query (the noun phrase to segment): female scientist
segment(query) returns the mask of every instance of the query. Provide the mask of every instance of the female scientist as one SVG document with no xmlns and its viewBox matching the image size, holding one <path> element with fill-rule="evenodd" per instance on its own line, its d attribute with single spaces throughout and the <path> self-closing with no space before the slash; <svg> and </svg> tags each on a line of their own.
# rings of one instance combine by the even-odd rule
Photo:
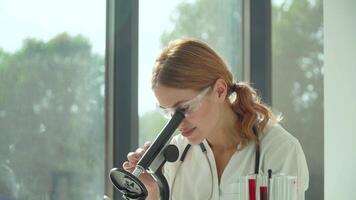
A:
<svg viewBox="0 0 356 200">
<path fill-rule="evenodd" d="M 159 104 L 159 108 L 166 117 L 170 117 L 178 107 L 186 110 L 186 117 L 179 126 L 180 134 L 174 137 L 171 142 L 177 146 L 180 153 L 178 161 L 165 164 L 163 172 L 170 186 L 171 198 L 175 200 L 206 200 L 237 199 L 238 177 L 256 173 L 266 174 L 269 169 L 273 169 L 273 174 L 282 173 L 291 176 L 297 176 L 297 187 L 300 199 L 304 199 L 304 193 L 308 186 L 309 178 L 308 169 L 304 153 L 298 140 L 289 133 L 278 124 L 278 119 L 267 106 L 263 104 L 253 88 L 246 83 L 235 81 L 231 72 L 220 56 L 205 43 L 192 39 L 180 39 L 171 42 L 161 53 L 155 62 L 152 75 L 152 88 Z M 147 172 L 138 177 L 145 185 L 149 194 L 147 199 L 159 199 L 158 186 L 154 180 Z M 123 163 L 123 168 L 131 173 L 137 162 L 149 146 L 147 142 L 144 146 L 128 154 L 128 161 Z"/>
</svg>

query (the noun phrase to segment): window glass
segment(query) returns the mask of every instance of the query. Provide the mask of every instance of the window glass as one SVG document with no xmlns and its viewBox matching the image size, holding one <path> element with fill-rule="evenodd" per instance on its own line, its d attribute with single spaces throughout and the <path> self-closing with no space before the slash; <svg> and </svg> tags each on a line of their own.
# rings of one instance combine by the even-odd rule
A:
<svg viewBox="0 0 356 200">
<path fill-rule="evenodd" d="M 284 117 L 282 123 L 292 134 L 298 138 L 302 146 L 306 156 L 308 164 L 310 176 L 309 188 L 306 194 L 306 199 L 321 200 L 323 199 L 324 168 L 323 147 L 324 108 L 323 103 L 324 99 L 323 88 L 323 68 L 324 64 L 323 41 L 323 4 L 322 0 L 272 0 L 272 7 L 272 104 Z"/>
<path fill-rule="evenodd" d="M 32 1 L 2 0 L 0 4 L 0 22 L 1 26 L 0 51 L 0 199 L 57 200 L 102 199 L 104 192 L 104 135 L 104 92 L 105 84 L 104 79 L 105 69 L 104 65 L 106 4 L 102 1 L 70 1 L 66 0 L 54 1 L 36 0 Z"/>
<path fill-rule="evenodd" d="M 155 109 L 156 101 L 151 89 L 151 85 L 150 81 L 152 68 L 155 58 L 160 53 L 160 49 L 164 47 L 169 41 L 184 37 L 191 37 L 199 39 L 206 42 L 221 54 L 234 73 L 237 79 L 241 80 L 242 76 L 242 46 L 241 42 L 242 34 L 242 14 L 241 9 L 243 1 L 235 0 L 218 1 L 212 0 L 192 0 L 188 1 L 178 0 L 169 1 L 159 0 L 154 1 L 140 1 L 139 8 L 139 94 L 140 144 L 148 140 L 152 141 L 160 130 L 162 129 L 166 121 Z"/>
</svg>

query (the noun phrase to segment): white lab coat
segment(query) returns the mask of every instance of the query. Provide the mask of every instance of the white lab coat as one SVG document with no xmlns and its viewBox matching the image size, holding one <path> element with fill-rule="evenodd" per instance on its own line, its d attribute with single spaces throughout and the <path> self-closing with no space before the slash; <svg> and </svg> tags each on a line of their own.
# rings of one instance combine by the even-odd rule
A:
<svg viewBox="0 0 356 200">
<path fill-rule="evenodd" d="M 187 154 L 183 162 L 179 161 L 172 163 L 166 163 L 163 170 L 170 187 L 171 197 L 172 200 L 234 200 L 238 199 L 237 194 L 237 182 L 238 177 L 254 173 L 255 159 L 255 151 L 256 145 L 251 143 L 242 149 L 235 152 L 228 163 L 224 170 L 219 183 L 214 156 L 206 140 L 202 141 L 207 149 L 207 156 L 203 153 L 199 145 L 192 145 Z M 304 153 L 298 140 L 285 130 L 278 124 L 269 123 L 260 138 L 260 165 L 259 169 L 260 173 L 267 174 L 267 169 L 273 169 L 273 174 L 282 173 L 291 176 L 297 176 L 298 182 L 299 200 L 303 200 L 305 190 L 307 190 L 309 181 L 309 173 Z M 177 145 L 181 155 L 188 142 L 183 136 L 177 135 L 172 139 L 172 143 Z"/>
</svg>

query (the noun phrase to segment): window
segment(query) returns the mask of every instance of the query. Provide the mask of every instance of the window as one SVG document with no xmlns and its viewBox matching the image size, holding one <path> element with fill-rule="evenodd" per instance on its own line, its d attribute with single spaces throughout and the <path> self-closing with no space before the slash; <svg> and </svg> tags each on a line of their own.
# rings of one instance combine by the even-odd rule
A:
<svg viewBox="0 0 356 200">
<path fill-rule="evenodd" d="M 324 108 L 323 104 L 324 100 L 323 87 L 323 63 L 324 59 L 323 46 L 323 4 L 322 0 L 302 0 L 282 1 L 274 0 L 272 8 L 272 105 L 281 112 L 285 119 L 281 122 L 292 134 L 298 138 L 302 146 L 306 156 L 308 164 L 310 176 L 309 188 L 306 194 L 306 199 L 323 199 L 323 193 L 324 174 L 323 169 L 324 157 L 324 144 L 323 134 L 324 120 Z"/>
<path fill-rule="evenodd" d="M 37 200 L 42 199 L 60 200 L 93 199 L 102 199 L 104 192 L 104 155 L 105 143 L 104 136 L 105 68 L 104 64 L 105 36 L 105 3 L 101 1 L 46 1 L 42 0 L 28 1 L 5 1 L 0 2 L 0 20 L 2 27 L 0 42 L 0 192 L 0 198 Z"/>
<path fill-rule="evenodd" d="M 238 80 L 242 80 L 242 1 L 233 0 L 223 1 L 208 0 L 200 1 L 185 1 L 181 0 L 169 1 L 157 0 L 159 1 L 140 1 L 139 8 L 139 106 L 139 127 L 140 133 L 139 138 L 141 146 L 144 141 L 152 141 L 163 127 L 165 120 L 155 110 L 156 101 L 151 90 L 151 85 L 150 81 L 153 64 L 156 57 L 160 53 L 160 49 L 164 47 L 169 41 L 183 37 L 191 37 L 199 39 L 206 42 L 219 52 L 231 68 Z M 153 11 L 159 7 L 159 12 Z M 210 17 L 214 12 L 214 18 Z"/>
</svg>

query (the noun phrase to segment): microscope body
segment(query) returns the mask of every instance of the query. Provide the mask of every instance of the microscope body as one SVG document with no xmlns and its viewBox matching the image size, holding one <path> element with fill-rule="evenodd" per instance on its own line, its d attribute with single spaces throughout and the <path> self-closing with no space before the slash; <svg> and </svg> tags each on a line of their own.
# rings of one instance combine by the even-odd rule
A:
<svg viewBox="0 0 356 200">
<path fill-rule="evenodd" d="M 169 142 L 174 132 L 185 117 L 185 112 L 182 110 L 177 110 L 174 114 L 170 120 L 165 126 L 145 153 L 139 161 L 134 171 L 130 173 L 122 169 L 117 168 L 113 168 L 110 172 L 110 178 L 113 184 L 123 195 L 126 200 L 143 200 L 147 198 L 148 193 L 146 188 L 142 182 L 141 182 L 138 177 L 147 170 L 155 179 L 159 187 L 161 200 L 169 200 L 170 195 L 169 188 L 167 181 L 162 172 L 162 168 L 167 161 L 174 162 L 178 159 L 179 155 L 179 151 L 177 147 Z"/>
</svg>

